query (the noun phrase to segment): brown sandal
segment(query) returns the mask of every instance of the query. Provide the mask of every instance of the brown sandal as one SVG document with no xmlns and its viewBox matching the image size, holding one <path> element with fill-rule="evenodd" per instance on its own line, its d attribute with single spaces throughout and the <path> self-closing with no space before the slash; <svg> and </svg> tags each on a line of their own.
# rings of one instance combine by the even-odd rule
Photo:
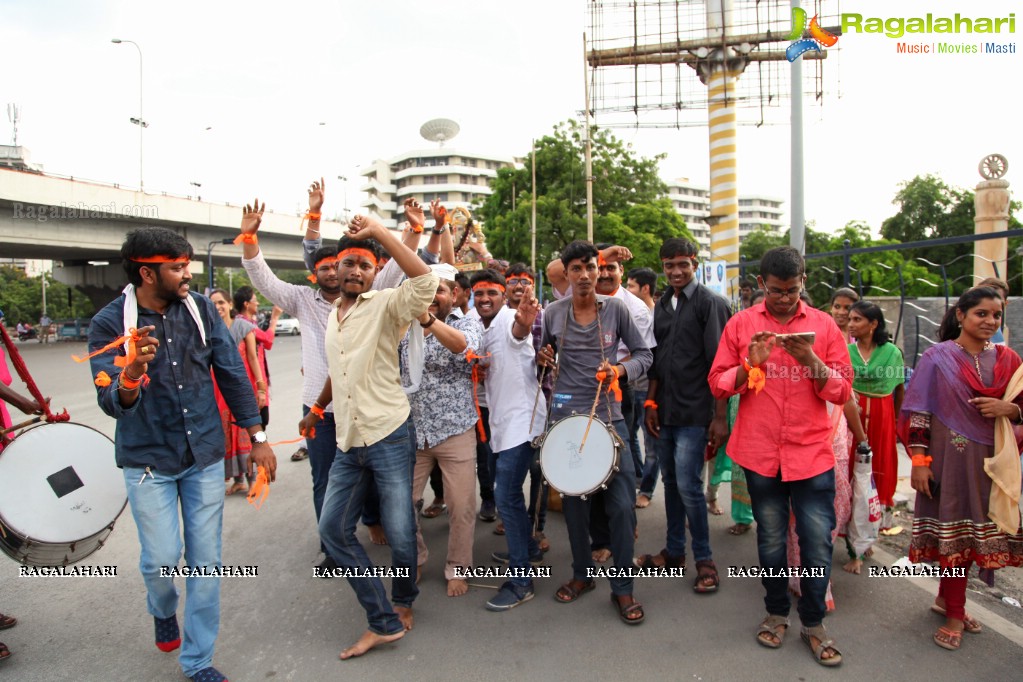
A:
<svg viewBox="0 0 1023 682">
<path fill-rule="evenodd" d="M 644 554 L 637 558 L 634 563 L 638 568 L 642 569 L 679 568 L 684 569 L 686 559 L 684 555 L 680 556 L 673 556 L 669 554 L 666 549 L 662 549 L 657 555 Z"/>
<path fill-rule="evenodd" d="M 717 591 L 719 586 L 719 577 L 713 560 L 702 560 L 696 562 L 697 576 L 693 588 L 696 593 L 711 593 Z M 710 580 L 710 584 L 706 584 L 706 580 Z"/>
<path fill-rule="evenodd" d="M 595 589 L 595 583 L 593 580 L 585 581 L 573 579 L 558 589 L 554 596 L 559 603 L 572 603 L 585 593 Z"/>
<path fill-rule="evenodd" d="M 16 618 L 2 614 L 0 614 L 0 630 L 8 629 L 16 625 L 18 621 Z"/>
<path fill-rule="evenodd" d="M 0 643 L 0 661 L 7 660 L 12 655 L 8 648 L 4 643 Z"/>
<path fill-rule="evenodd" d="M 636 625 L 642 623 L 645 617 L 642 605 L 631 595 L 620 595 L 623 597 L 627 597 L 633 601 L 627 604 L 623 604 L 617 595 L 611 594 L 611 600 L 617 611 L 620 619 L 627 624 L 632 625 Z M 634 617 L 637 613 L 639 617 Z"/>
</svg>

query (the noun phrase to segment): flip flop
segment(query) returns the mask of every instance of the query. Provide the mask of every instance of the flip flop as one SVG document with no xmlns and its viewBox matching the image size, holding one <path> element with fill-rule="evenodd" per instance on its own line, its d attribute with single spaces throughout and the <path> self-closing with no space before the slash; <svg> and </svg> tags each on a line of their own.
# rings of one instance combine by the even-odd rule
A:
<svg viewBox="0 0 1023 682">
<path fill-rule="evenodd" d="M 2 614 L 0 614 L 0 630 L 8 629 L 16 625 L 18 621 L 16 618 Z"/>
<path fill-rule="evenodd" d="M 11 657 L 12 654 L 6 645 L 0 642 L 0 661 L 4 661 Z"/>
<path fill-rule="evenodd" d="M 296 450 L 291 456 L 291 461 L 295 462 L 305 460 L 308 456 L 308 452 L 306 448 L 303 447 Z"/>
<path fill-rule="evenodd" d="M 972 634 L 976 634 L 983 631 L 983 627 L 981 623 L 966 613 L 963 619 L 964 631 Z M 935 604 L 931 604 L 931 611 L 943 616 L 947 616 L 946 609 Z"/>
<path fill-rule="evenodd" d="M 948 650 L 954 651 L 959 649 L 962 641 L 962 632 L 952 630 L 946 627 L 942 626 L 936 632 L 933 637 L 934 642 L 939 646 Z"/>
<path fill-rule="evenodd" d="M 752 524 L 737 523 L 727 529 L 729 533 L 736 536 L 744 534 L 752 528 Z"/>
</svg>

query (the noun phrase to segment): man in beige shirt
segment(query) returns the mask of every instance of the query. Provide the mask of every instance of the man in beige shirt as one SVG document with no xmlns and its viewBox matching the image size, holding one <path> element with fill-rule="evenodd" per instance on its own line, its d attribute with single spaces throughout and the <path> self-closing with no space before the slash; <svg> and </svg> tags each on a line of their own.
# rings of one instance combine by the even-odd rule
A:
<svg viewBox="0 0 1023 682">
<path fill-rule="evenodd" d="M 337 453 L 331 468 L 319 523 L 321 538 L 338 565 L 337 574 L 347 577 L 368 617 L 369 627 L 356 643 L 341 653 L 342 660 L 361 655 L 380 644 L 397 640 L 412 627 L 412 604 L 419 592 L 415 579 L 417 552 L 415 519 L 412 501 L 412 474 L 417 450 L 409 403 L 399 380 L 397 345 L 415 319 L 427 327 L 433 319 L 427 311 L 437 291 L 438 279 L 418 255 L 401 244 L 396 236 L 372 219 L 356 215 L 338 246 L 338 273 L 342 291 L 328 319 L 325 343 L 330 375 L 312 410 L 301 423 L 302 430 L 315 426 L 323 407 L 333 400 L 336 418 Z M 392 553 L 392 607 L 380 578 L 373 574 L 374 566 L 354 533 L 371 480 L 375 480 L 379 492 L 381 519 Z M 409 278 L 394 289 L 371 290 L 382 248 L 389 253 Z"/>
</svg>

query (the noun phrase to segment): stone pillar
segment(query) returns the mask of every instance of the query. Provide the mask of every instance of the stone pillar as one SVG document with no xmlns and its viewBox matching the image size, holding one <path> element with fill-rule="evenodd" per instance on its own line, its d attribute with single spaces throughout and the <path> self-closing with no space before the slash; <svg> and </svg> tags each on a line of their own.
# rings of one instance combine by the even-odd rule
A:
<svg viewBox="0 0 1023 682">
<path fill-rule="evenodd" d="M 1010 197 L 1008 181 L 1001 179 L 1007 169 L 1007 162 L 1004 157 L 998 154 L 993 154 L 982 160 L 980 166 L 980 174 L 985 179 L 976 186 L 975 199 L 975 234 L 980 235 L 1007 231 Z M 993 263 L 997 265 L 997 275 L 1000 279 L 1007 279 L 1008 262 L 1007 238 L 990 239 L 974 242 L 974 282 L 996 275 L 996 271 Z"/>
</svg>

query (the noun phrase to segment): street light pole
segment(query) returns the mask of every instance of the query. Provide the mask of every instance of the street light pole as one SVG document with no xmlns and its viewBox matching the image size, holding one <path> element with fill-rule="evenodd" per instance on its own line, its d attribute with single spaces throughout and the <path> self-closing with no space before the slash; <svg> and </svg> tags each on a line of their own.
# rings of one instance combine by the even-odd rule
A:
<svg viewBox="0 0 1023 682">
<path fill-rule="evenodd" d="M 214 247 L 219 244 L 234 244 L 234 239 L 229 237 L 218 240 L 209 241 L 207 248 L 207 265 L 209 273 L 208 276 L 209 286 L 208 288 L 210 292 L 215 288 L 214 277 L 214 270 L 212 256 L 212 252 Z"/>
<path fill-rule="evenodd" d="M 143 174 L 143 129 L 148 126 L 143 117 L 143 60 L 140 46 L 134 41 L 115 38 L 110 41 L 116 44 L 128 43 L 135 46 L 139 55 L 139 112 L 138 123 L 140 131 L 139 161 L 140 167 L 140 191 L 144 191 Z"/>
</svg>

